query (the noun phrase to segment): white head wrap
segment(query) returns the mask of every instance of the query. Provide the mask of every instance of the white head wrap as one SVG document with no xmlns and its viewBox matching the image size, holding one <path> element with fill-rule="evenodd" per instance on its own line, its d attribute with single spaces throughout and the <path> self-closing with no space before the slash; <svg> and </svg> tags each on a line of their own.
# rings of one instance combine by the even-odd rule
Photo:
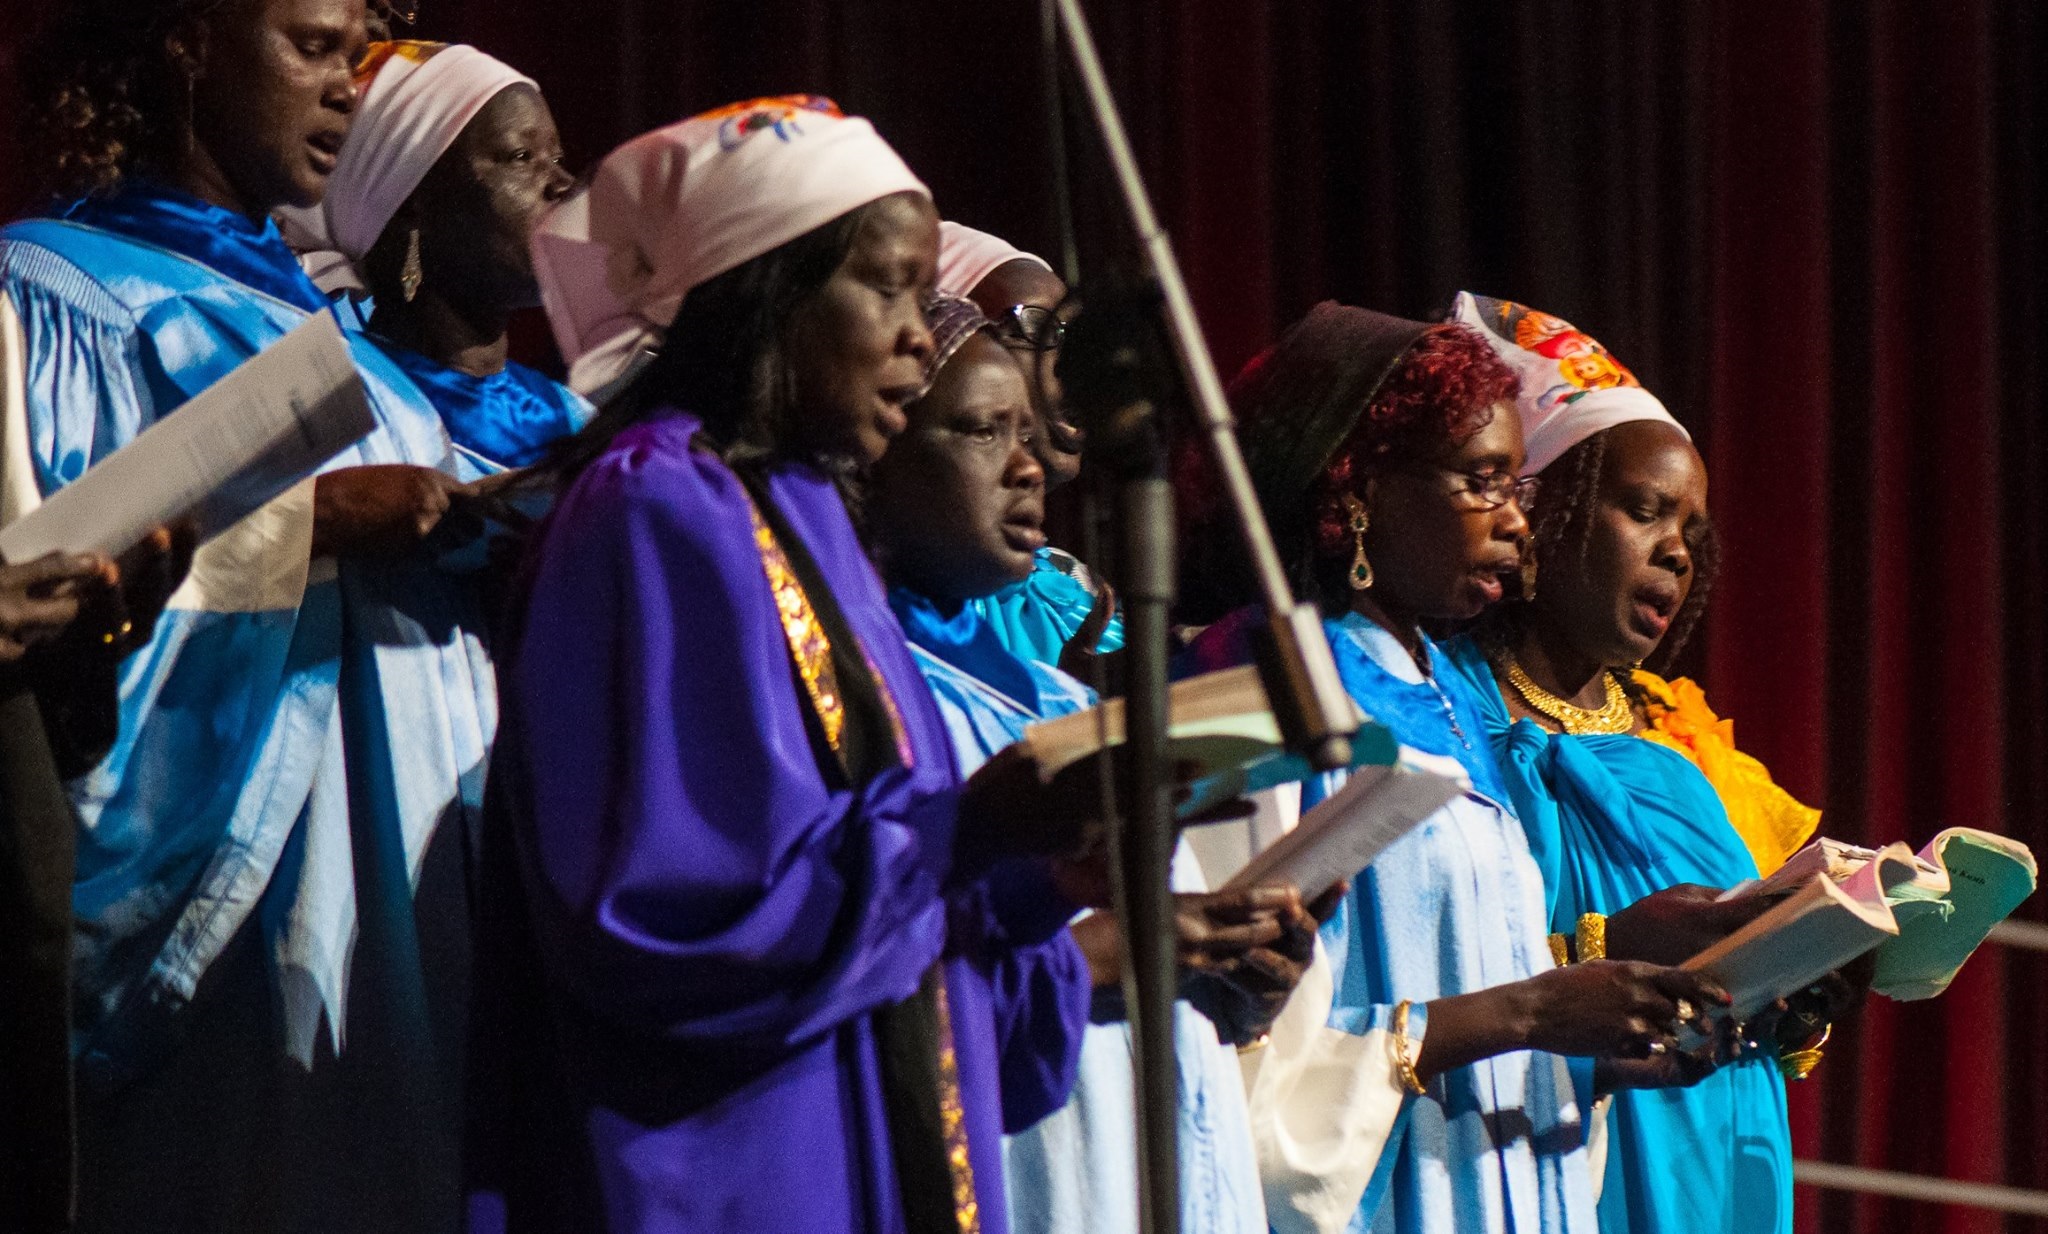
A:
<svg viewBox="0 0 2048 1234">
<path fill-rule="evenodd" d="M 661 340 L 689 290 L 873 201 L 905 190 L 929 197 L 929 191 L 865 119 L 844 116 L 828 98 L 787 96 L 736 103 L 637 137 L 604 158 L 587 189 L 565 200 L 545 217 L 533 239 L 534 265 L 548 317 L 575 390 L 590 395 L 616 388 Z"/>
<path fill-rule="evenodd" d="M 1050 271 L 1052 267 L 1042 258 L 1019 249 L 997 237 L 948 220 L 940 223 L 940 248 L 938 262 L 936 289 L 938 295 L 962 298 L 969 297 L 986 276 L 997 268 L 1014 260 L 1025 260 Z"/>
<path fill-rule="evenodd" d="M 1652 394 L 1598 342 L 1560 318 L 1514 303 L 1460 292 L 1448 320 L 1476 329 L 1518 375 L 1522 384 L 1518 403 L 1526 444 L 1525 474 L 1538 474 L 1572 447 L 1606 429 L 1623 423 L 1648 420 L 1669 424 L 1690 440 L 1690 434 Z"/>
<path fill-rule="evenodd" d="M 360 98 L 351 128 L 320 206 L 280 210 L 278 219 L 288 242 L 303 254 L 302 265 L 328 293 L 363 287 L 358 266 L 403 205 L 473 118 L 498 94 L 514 85 L 539 89 L 533 81 L 475 47 L 403 40 L 375 44 L 356 75 Z"/>
</svg>

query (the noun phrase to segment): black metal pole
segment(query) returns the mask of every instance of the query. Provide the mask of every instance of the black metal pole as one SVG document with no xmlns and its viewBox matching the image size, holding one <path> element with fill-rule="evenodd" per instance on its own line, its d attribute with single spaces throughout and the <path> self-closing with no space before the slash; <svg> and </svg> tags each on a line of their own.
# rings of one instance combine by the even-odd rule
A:
<svg viewBox="0 0 2048 1234">
<path fill-rule="evenodd" d="M 1123 981 L 1135 1050 L 1135 1093 L 1140 1152 L 1140 1229 L 1147 1234 L 1174 1234 L 1180 1215 L 1177 1140 L 1179 1095 L 1173 1019 L 1177 990 L 1175 933 L 1169 875 L 1177 833 L 1172 811 L 1173 771 L 1167 760 L 1169 612 L 1174 592 L 1173 501 L 1171 486 L 1156 467 L 1127 475 L 1120 481 L 1117 498 L 1127 678 L 1124 772 L 1133 788 L 1130 811 L 1121 819 L 1116 838 L 1118 908 L 1125 958 Z"/>
<path fill-rule="evenodd" d="M 1134 789 L 1132 807 L 1115 832 L 1113 890 L 1122 928 L 1126 1001 L 1134 1038 L 1140 1191 L 1140 1228 L 1143 1234 L 1176 1234 L 1180 1212 L 1177 1144 L 1178 1072 L 1173 1030 L 1177 969 L 1169 872 L 1176 835 L 1167 742 L 1168 616 L 1173 594 L 1173 506 L 1156 408 L 1141 404 L 1116 409 L 1139 443 L 1115 463 L 1119 479 L 1117 506 L 1126 665 L 1126 738 L 1120 769 Z M 1183 390 L 1210 448 L 1227 501 L 1237 514 L 1268 618 L 1261 679 L 1288 744 L 1321 770 L 1348 765 L 1355 719 L 1314 608 L 1295 602 L 1236 440 L 1232 418 L 1172 248 L 1153 211 L 1079 0 L 1050 0 L 1144 256 L 1146 270 L 1160 293 L 1164 328 L 1180 368 Z M 1070 234 L 1063 236 L 1068 280 L 1076 274 Z M 1113 432 L 1098 432 L 1090 453 L 1106 454 Z"/>
</svg>

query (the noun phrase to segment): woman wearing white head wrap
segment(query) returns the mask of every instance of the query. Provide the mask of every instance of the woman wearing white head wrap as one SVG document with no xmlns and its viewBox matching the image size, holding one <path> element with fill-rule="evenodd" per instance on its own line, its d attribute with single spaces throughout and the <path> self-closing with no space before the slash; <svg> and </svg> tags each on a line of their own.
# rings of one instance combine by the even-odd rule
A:
<svg viewBox="0 0 2048 1234">
<path fill-rule="evenodd" d="M 1543 481 L 1529 512 L 1537 574 L 1525 576 L 1525 595 L 1490 616 L 1480 635 L 1451 642 L 1447 658 L 1479 698 L 1510 794 L 1544 876 L 1552 931 L 1571 934 L 1583 914 L 1613 914 L 1618 927 L 1649 897 L 1682 943 L 1657 958 L 1681 961 L 1762 907 L 1756 897 L 1717 905 L 1711 892 L 1767 873 L 1804 840 L 1818 817 L 1772 784 L 1760 764 L 1737 752 L 1696 686 L 1638 671 L 1645 657 L 1675 653 L 1699 613 L 1717 564 L 1704 465 L 1681 425 L 1603 346 L 1568 323 L 1520 304 L 1460 294 L 1452 318 L 1478 330 L 1518 372 L 1530 467 Z M 1791 1149 L 1780 1061 L 1764 1050 L 1720 1068 L 1687 1089 L 1615 1093 L 1599 1209 L 1600 1228 L 1610 1234 L 1788 1231 L 1791 1227 Z M 1817 999 L 1787 1017 L 1787 1050 L 1801 1047 L 1834 1010 Z"/>
<path fill-rule="evenodd" d="M 472 1070 L 480 1099 L 514 1102 L 565 1063 L 565 1084 L 542 1105 L 479 1115 L 477 1203 L 522 1230 L 1002 1231 L 1001 1137 L 1066 1100 L 1087 1012 L 1087 967 L 1062 926 L 1075 907 L 1052 891 L 1038 862 L 995 858 L 1074 844 L 1085 807 L 1061 804 L 1024 759 L 1000 759 L 961 785 L 943 726 L 849 520 L 834 477 L 877 461 L 923 386 L 938 226 L 925 188 L 869 125 L 819 98 L 795 97 L 740 103 L 646 135 L 620 148 L 535 236 L 536 267 L 558 341 L 584 379 L 607 380 L 656 339 L 662 350 L 551 463 L 564 490 L 529 556 L 519 642 L 505 661 L 505 733 L 494 769 L 519 866 L 485 883 L 513 889 L 533 957 L 508 950 L 477 987 L 514 1005 L 481 1013 L 505 1047 Z M 516 1052 L 519 1029 L 559 1033 L 541 1067 Z M 562 1140 L 589 1175 L 560 1168 Z"/>
<path fill-rule="evenodd" d="M 1058 313 L 1068 304 L 1067 288 L 1044 260 L 994 236 L 949 221 L 941 223 L 938 293 L 970 300 L 990 319 L 993 336 L 1011 351 L 1028 376 L 1041 430 L 1033 438 L 1032 450 L 1044 472 L 1048 494 L 1079 476 L 1083 435 L 1068 419 L 1055 367 L 1065 327 Z M 1124 641 L 1114 597 L 1075 555 L 1048 544 L 1039 550 L 1030 576 L 971 602 L 1012 652 L 1032 661 L 1081 671 L 1087 655 L 1120 651 Z"/>
<path fill-rule="evenodd" d="M 590 406 L 558 383 L 508 359 L 508 323 L 512 312 L 539 304 L 528 245 L 533 227 L 547 207 L 567 196 L 574 182 L 563 168 L 561 145 L 550 111 L 533 81 L 471 46 L 402 41 L 375 45 L 357 73 L 362 102 L 321 206 L 282 212 L 287 232 L 307 252 L 301 261 L 350 316 L 375 311 L 366 328 L 433 402 L 460 453 L 465 478 L 535 462 L 547 444 L 588 422 Z"/>
</svg>

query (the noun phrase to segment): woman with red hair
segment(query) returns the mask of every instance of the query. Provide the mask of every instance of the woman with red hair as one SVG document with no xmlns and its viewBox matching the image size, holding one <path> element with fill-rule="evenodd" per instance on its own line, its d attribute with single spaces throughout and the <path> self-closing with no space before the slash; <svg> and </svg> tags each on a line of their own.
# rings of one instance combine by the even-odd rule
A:
<svg viewBox="0 0 2048 1234">
<path fill-rule="evenodd" d="M 1619 1079 L 1618 1060 L 1674 1058 L 1678 1029 L 1727 997 L 1707 980 L 1672 968 L 1602 959 L 1555 969 L 1541 877 L 1507 799 L 1470 687 L 1446 672 L 1424 625 L 1469 620 L 1502 598 L 1528 540 L 1515 378 L 1483 340 L 1461 327 L 1429 325 L 1324 303 L 1241 375 L 1233 390 L 1249 467 L 1296 587 L 1320 604 L 1340 675 L 1353 699 L 1405 746 L 1463 771 L 1472 788 L 1429 817 L 1365 868 L 1320 937 L 1330 962 L 1306 979 L 1252 1064 L 1251 1095 L 1269 1216 L 1276 1230 L 1591 1231 L 1597 1228 L 1586 1144 L 1597 1067 Z M 1248 598 L 1240 570 L 1213 554 L 1230 536 L 1197 532 L 1189 578 L 1208 617 Z M 1193 651 L 1209 665 L 1232 656 L 1246 621 L 1232 614 L 1205 632 Z M 1306 785 L 1304 805 L 1330 794 L 1338 779 Z M 1619 954 L 1633 923 L 1616 914 L 1614 941 Z M 1655 1078 L 1680 1078 L 1669 1065 L 1645 1069 Z"/>
</svg>

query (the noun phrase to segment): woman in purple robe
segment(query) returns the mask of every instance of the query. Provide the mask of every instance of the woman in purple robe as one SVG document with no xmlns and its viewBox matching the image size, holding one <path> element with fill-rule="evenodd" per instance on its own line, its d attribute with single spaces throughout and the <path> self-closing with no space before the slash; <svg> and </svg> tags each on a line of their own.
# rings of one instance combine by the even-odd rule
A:
<svg viewBox="0 0 2048 1234">
<path fill-rule="evenodd" d="M 815 98 L 741 103 L 641 137 L 607 158 L 592 186 L 544 222 L 535 255 L 552 322 L 572 363 L 642 364 L 619 397 L 553 460 L 565 488 L 527 557 L 526 597 L 505 669 L 505 720 L 493 782 L 523 897 L 491 930 L 501 955 L 480 982 L 475 1222 L 485 1228 L 591 1231 L 1000 1231 L 1004 1226 L 1000 1138 L 1062 1105 L 1071 1086 L 1088 1005 L 1087 966 L 1062 925 L 1073 911 L 1038 856 L 1070 852 L 1082 838 L 1092 781 L 1068 775 L 1045 782 L 1028 758 L 1003 756 L 962 784 L 940 718 L 850 523 L 835 479 L 873 462 L 903 426 L 932 342 L 920 308 L 934 281 L 937 223 L 926 190 L 868 125 Z M 517 1014 L 522 977 L 535 1003 Z"/>
</svg>

